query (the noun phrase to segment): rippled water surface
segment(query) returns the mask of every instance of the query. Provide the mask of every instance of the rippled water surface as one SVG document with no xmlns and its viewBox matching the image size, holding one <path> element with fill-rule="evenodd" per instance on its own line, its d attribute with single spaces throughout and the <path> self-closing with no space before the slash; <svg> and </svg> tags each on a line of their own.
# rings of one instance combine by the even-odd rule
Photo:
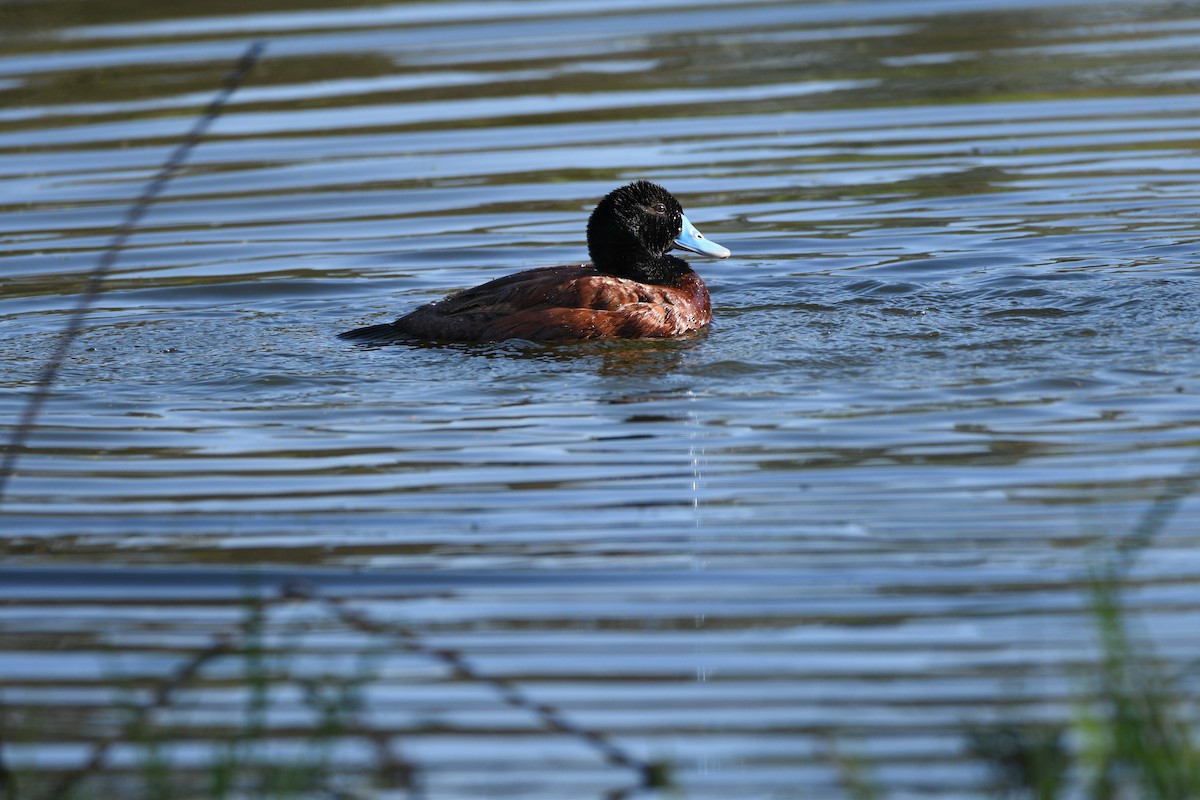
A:
<svg viewBox="0 0 1200 800">
<path fill-rule="evenodd" d="M 280 641 L 280 672 L 359 680 L 374 737 L 404 751 L 430 798 L 651 796 L 635 775 L 576 734 L 589 730 L 639 759 L 663 761 L 686 798 L 836 796 L 844 782 L 830 748 L 859 751 L 890 796 L 972 796 L 989 775 L 963 756 L 963 726 L 1003 718 L 1068 719 L 1092 638 L 1081 580 L 1105 543 L 1127 535 L 1200 449 L 1199 204 L 1200 6 L 1193 3 L 873 2 L 609 2 L 215 3 L 199 18 L 169 4 L 75 2 L 0 4 L 0 418 L 7 436 L 113 229 L 251 39 L 266 41 L 266 55 L 122 252 L 38 422 L 0 509 L 5 570 L 0 587 L 0 672 L 13 768 L 33 774 L 70 769 L 107 733 L 120 685 L 163 677 L 245 622 L 246 567 L 266 570 L 262 592 L 295 577 L 405 631 L 358 628 L 312 597 L 272 601 L 263 623 Z M 703 231 L 735 252 L 728 261 L 693 260 L 712 292 L 715 323 L 683 341 L 354 347 L 334 335 L 521 267 L 583 261 L 586 214 L 607 190 L 638 177 L 667 185 Z M 1142 555 L 1127 598 L 1168 659 L 1199 657 L 1200 503 L 1185 497 Z M 191 765 L 241 702 L 219 657 L 160 710 L 188 741 L 171 757 Z M 283 677 L 266 726 L 275 745 L 296 744 L 310 711 Z M 334 741 L 333 771 L 359 775 L 376 755 L 364 734 Z M 563 732 L 479 676 L 498 677 L 579 726 Z M 117 748 L 108 773 L 137 770 L 138 753 Z M 458 651 L 476 675 L 438 658 L 429 648 Z"/>
</svg>

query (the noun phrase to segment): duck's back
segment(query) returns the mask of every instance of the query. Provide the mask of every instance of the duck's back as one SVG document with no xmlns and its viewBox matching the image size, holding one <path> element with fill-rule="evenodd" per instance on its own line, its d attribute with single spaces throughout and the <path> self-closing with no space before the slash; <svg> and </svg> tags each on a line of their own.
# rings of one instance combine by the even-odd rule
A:
<svg viewBox="0 0 1200 800">
<path fill-rule="evenodd" d="M 408 338 L 483 342 L 516 338 L 543 341 L 562 341 L 609 337 L 643 338 L 672 336 L 700 328 L 712 319 L 708 290 L 696 274 L 689 271 L 671 286 L 651 285 L 603 273 L 588 265 L 539 268 L 523 271 L 484 283 L 419 308 L 392 323 L 361 328 L 341 335 L 346 338 L 377 342 Z"/>
</svg>

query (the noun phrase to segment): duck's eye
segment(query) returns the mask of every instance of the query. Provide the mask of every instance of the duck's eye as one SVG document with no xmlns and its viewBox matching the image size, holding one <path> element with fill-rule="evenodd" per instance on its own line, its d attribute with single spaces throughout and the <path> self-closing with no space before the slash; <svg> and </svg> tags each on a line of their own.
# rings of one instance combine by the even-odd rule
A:
<svg viewBox="0 0 1200 800">
<path fill-rule="evenodd" d="M 659 214 L 665 214 L 667 210 L 665 204 L 660 202 L 654 205 L 654 211 Z"/>
</svg>

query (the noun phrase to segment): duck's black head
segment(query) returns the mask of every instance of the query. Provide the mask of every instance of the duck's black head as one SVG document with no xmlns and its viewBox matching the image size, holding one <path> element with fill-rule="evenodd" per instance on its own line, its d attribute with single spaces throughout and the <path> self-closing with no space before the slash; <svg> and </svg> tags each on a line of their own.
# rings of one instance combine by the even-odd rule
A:
<svg viewBox="0 0 1200 800">
<path fill-rule="evenodd" d="M 691 270 L 686 261 L 666 254 L 675 247 L 723 259 L 731 254 L 729 250 L 706 239 L 688 221 L 678 200 L 664 188 L 648 181 L 637 181 L 613 190 L 601 200 L 589 218 L 587 229 L 588 250 L 594 266 L 605 273 L 653 284 L 668 285 Z"/>
</svg>

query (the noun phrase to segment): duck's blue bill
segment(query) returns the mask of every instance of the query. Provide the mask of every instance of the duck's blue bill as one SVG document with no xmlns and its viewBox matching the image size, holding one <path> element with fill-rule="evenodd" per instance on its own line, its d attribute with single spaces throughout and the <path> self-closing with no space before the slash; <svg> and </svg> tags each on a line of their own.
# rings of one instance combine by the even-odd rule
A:
<svg viewBox="0 0 1200 800">
<path fill-rule="evenodd" d="M 730 250 L 704 237 L 684 215 L 682 219 L 682 230 L 680 234 L 674 241 L 675 247 L 702 255 L 724 259 L 732 255 Z"/>
</svg>

